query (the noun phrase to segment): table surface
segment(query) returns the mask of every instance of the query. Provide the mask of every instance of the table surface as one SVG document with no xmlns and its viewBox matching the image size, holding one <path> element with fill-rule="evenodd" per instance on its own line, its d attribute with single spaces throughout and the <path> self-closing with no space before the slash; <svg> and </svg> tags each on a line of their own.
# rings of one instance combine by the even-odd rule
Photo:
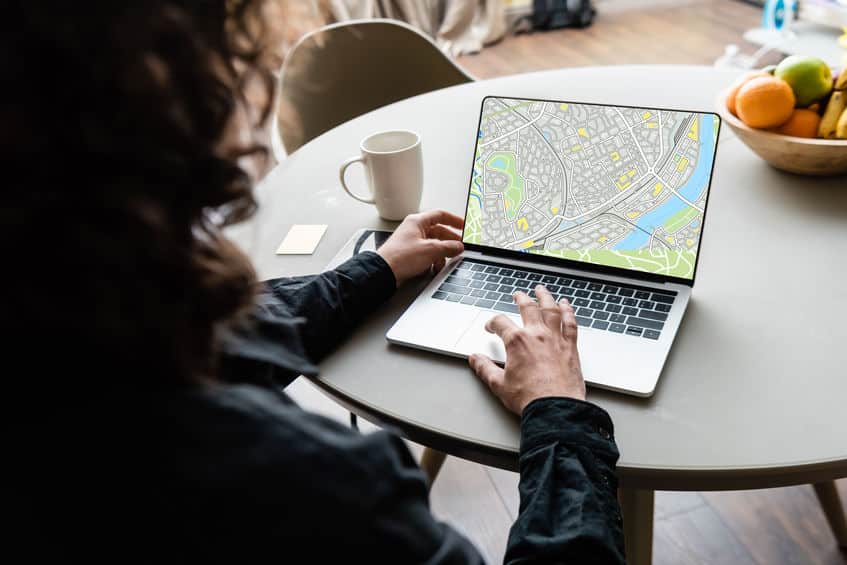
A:
<svg viewBox="0 0 847 565">
<path fill-rule="evenodd" d="M 619 474 L 624 487 L 661 489 L 729 489 L 811 482 L 847 476 L 847 371 L 844 348 L 847 331 L 847 288 L 843 250 L 847 248 L 847 177 L 823 179 L 794 176 L 769 168 L 724 127 L 721 133 L 697 277 L 690 304 L 654 396 L 646 400 L 590 388 L 588 398 L 611 413 L 620 450 Z M 440 207 L 463 214 L 480 102 L 486 94 L 713 111 L 716 94 L 735 78 L 735 72 L 695 66 L 623 66 L 578 68 L 518 75 L 453 87 L 401 101 L 352 120 L 311 141 L 276 167 L 256 190 L 262 207 L 255 220 L 233 234 L 248 251 L 262 278 L 320 272 L 358 227 L 394 227 L 379 219 L 373 207 L 350 199 L 339 185 L 337 169 L 344 159 L 357 154 L 360 139 L 383 129 L 412 129 L 422 136 L 425 176 L 423 209 Z M 414 440 L 478 462 L 516 469 L 520 422 L 500 405 L 461 360 L 387 344 L 384 335 L 424 283 L 404 288 L 322 364 L 316 383 L 337 400 L 367 418 L 387 422 Z M 308 256 L 275 256 L 274 250 L 293 223 L 328 223 L 329 229 L 315 254 Z M 350 174 L 354 186 L 363 187 L 363 178 Z"/>
</svg>

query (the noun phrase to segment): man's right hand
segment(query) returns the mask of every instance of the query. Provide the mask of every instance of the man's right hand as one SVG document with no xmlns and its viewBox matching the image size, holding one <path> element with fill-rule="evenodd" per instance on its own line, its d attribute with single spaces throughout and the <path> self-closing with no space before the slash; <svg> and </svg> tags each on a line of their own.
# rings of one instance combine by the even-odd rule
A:
<svg viewBox="0 0 847 565">
<path fill-rule="evenodd" d="M 509 410 L 520 415 L 528 404 L 537 398 L 550 397 L 567 397 L 585 400 L 585 388 L 577 348 L 577 325 L 573 309 L 566 300 L 556 303 L 548 290 L 540 285 L 535 288 L 537 302 L 521 291 L 514 294 L 514 299 L 519 308 L 524 328 L 519 327 L 506 316 L 499 315 L 491 319 L 486 325 L 487 330 L 498 335 L 503 341 L 506 351 L 505 368 L 501 368 L 485 355 L 473 353 L 469 360 L 470 366 Z"/>
</svg>

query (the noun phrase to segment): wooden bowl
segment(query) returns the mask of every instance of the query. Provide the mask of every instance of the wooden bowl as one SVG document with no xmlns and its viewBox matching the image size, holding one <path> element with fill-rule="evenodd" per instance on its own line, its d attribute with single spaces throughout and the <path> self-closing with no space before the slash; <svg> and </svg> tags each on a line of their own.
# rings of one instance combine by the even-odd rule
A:
<svg viewBox="0 0 847 565">
<path fill-rule="evenodd" d="M 760 157 L 775 168 L 793 173 L 805 175 L 826 176 L 847 174 L 847 140 L 810 139 L 783 135 L 749 127 L 727 110 L 725 96 L 721 96 L 717 103 L 719 112 L 724 122 L 730 126 L 740 140 L 744 143 Z"/>
</svg>

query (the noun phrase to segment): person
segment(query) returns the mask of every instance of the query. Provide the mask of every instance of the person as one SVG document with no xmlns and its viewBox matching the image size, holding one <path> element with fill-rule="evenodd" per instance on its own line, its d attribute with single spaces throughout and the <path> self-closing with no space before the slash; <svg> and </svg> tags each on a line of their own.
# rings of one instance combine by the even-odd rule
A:
<svg viewBox="0 0 847 565">
<path fill-rule="evenodd" d="M 4 312 L 9 328 L 7 368 L 6 512 L 14 521 L 8 537 L 31 561 L 138 562 L 247 562 L 274 558 L 285 562 L 480 563 L 480 552 L 461 534 L 431 515 L 426 479 L 401 439 L 388 431 L 365 434 L 299 408 L 283 391 L 298 375 L 316 375 L 321 361 L 398 287 L 462 252 L 461 218 L 442 210 L 410 215 L 377 252 L 364 252 L 328 273 L 258 282 L 248 259 L 226 236 L 223 228 L 251 217 L 257 206 L 251 189 L 262 173 L 265 149 L 260 136 L 272 112 L 272 28 L 265 3 L 255 0 L 129 0 L 88 4 L 12 2 L 7 8 L 1 60 L 9 83 L 2 106 L 2 145 L 7 161 L 1 247 L 6 264 Z M 585 400 L 573 308 L 538 286 L 537 301 L 517 293 L 523 326 L 497 315 L 487 327 L 504 340 L 508 360 L 502 368 L 480 354 L 470 357 L 470 367 L 520 420 L 520 512 L 509 535 L 506 563 L 623 563 L 624 548 L 614 469 L 618 455 L 608 414 Z"/>
</svg>

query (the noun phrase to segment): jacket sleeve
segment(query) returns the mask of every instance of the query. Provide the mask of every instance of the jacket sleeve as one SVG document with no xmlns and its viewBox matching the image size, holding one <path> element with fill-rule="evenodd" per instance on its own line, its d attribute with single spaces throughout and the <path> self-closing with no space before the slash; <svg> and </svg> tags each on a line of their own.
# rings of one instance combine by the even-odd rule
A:
<svg viewBox="0 0 847 565">
<path fill-rule="evenodd" d="M 547 563 L 564 563 L 625 564 L 622 520 L 616 495 L 617 483 L 615 467 L 619 454 L 613 438 L 613 424 L 607 413 L 595 405 L 570 398 L 542 398 L 534 401 L 524 409 L 521 421 L 520 472 L 520 508 L 518 517 L 510 532 L 505 561 L 510 564 Z"/>
<path fill-rule="evenodd" d="M 302 344 L 310 360 L 318 362 L 334 349 L 341 340 L 363 319 L 391 296 L 396 288 L 396 280 L 389 266 L 379 254 L 367 250 L 351 258 L 333 270 L 316 275 L 274 279 L 265 282 L 275 304 L 273 314 L 295 318 L 303 318 L 308 321 L 300 327 Z"/>
</svg>

